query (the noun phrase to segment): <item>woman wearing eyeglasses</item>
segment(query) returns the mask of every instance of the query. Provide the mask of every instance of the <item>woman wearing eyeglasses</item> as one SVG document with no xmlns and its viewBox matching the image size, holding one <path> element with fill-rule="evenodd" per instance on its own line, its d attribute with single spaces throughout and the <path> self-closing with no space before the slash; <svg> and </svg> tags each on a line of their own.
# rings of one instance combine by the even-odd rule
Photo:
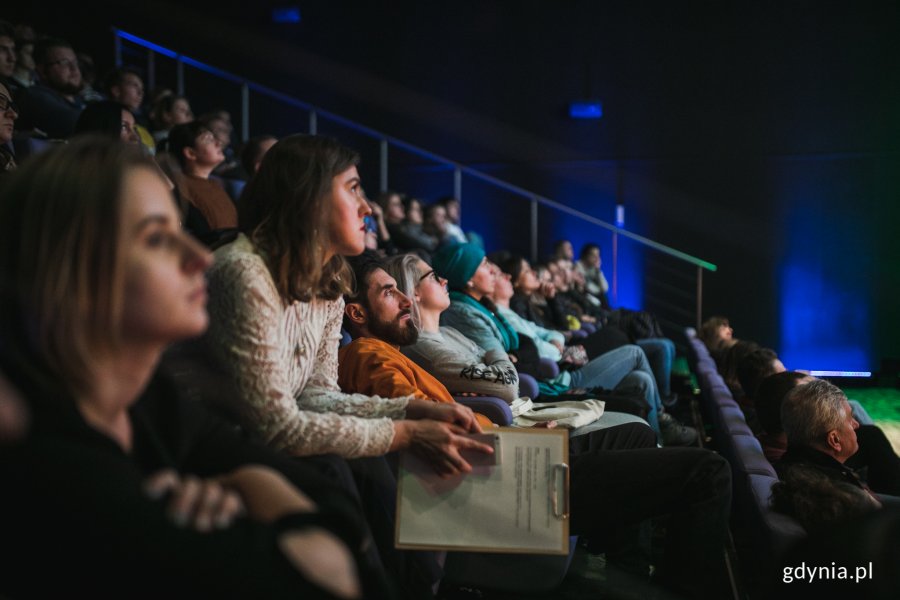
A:
<svg viewBox="0 0 900 600">
<path fill-rule="evenodd" d="M 75 135 L 90 133 L 102 134 L 126 143 L 135 144 L 141 143 L 137 133 L 135 118 L 131 111 L 122 104 L 112 101 L 97 101 L 89 104 L 80 115 L 75 127 Z"/>
</svg>

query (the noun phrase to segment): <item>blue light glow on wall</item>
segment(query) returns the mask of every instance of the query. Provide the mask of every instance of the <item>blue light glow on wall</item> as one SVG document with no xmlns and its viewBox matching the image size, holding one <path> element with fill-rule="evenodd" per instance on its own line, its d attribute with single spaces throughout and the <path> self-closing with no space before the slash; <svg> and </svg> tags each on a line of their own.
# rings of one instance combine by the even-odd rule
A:
<svg viewBox="0 0 900 600">
<path fill-rule="evenodd" d="M 809 160 L 780 165 L 781 174 L 788 182 L 783 191 L 783 225 L 784 253 L 779 275 L 780 290 L 781 340 L 779 354 L 788 369 L 851 371 L 872 371 L 876 361 L 872 355 L 871 288 L 875 263 L 879 259 L 869 250 L 871 243 L 863 212 L 855 209 L 854 203 L 843 195 L 860 192 L 838 183 L 848 176 L 841 171 L 853 167 L 828 160 Z"/>
</svg>

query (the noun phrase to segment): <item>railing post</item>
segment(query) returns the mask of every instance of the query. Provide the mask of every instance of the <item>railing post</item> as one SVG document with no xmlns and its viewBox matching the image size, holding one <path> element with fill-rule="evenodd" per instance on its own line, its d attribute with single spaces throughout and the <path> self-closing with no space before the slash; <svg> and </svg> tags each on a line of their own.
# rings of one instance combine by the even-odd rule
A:
<svg viewBox="0 0 900 600">
<path fill-rule="evenodd" d="M 612 299 L 615 304 L 618 304 L 617 289 L 617 279 L 618 271 L 617 273 L 618 259 L 618 232 L 613 230 L 612 237 L 612 277 L 611 292 Z"/>
<path fill-rule="evenodd" d="M 460 206 L 462 203 L 462 172 L 460 168 L 456 167 L 454 170 L 453 179 L 453 197 L 460 201 Z"/>
<path fill-rule="evenodd" d="M 388 142 L 385 138 L 380 141 L 380 159 L 379 166 L 380 170 L 379 187 L 381 192 L 387 191 L 389 186 L 388 173 L 388 163 L 389 155 L 388 157 L 389 146 Z"/>
<path fill-rule="evenodd" d="M 114 55 L 115 63 L 116 67 L 121 67 L 122 63 L 122 44 L 121 39 L 117 31 L 114 30 Z"/>
<path fill-rule="evenodd" d="M 531 201 L 530 238 L 530 252 L 532 265 L 538 261 L 538 210 L 539 206 L 536 198 L 532 197 Z"/>
<path fill-rule="evenodd" d="M 697 289 L 696 312 L 696 326 L 698 333 L 702 323 L 702 305 L 703 283 L 702 284 L 703 276 L 703 268 L 699 266 L 697 268 Z"/>
<path fill-rule="evenodd" d="M 185 91 L 184 78 L 184 65 L 182 61 L 182 57 L 179 53 L 176 57 L 176 93 L 179 95 L 184 95 Z"/>
<path fill-rule="evenodd" d="M 246 142 L 249 138 L 249 87 L 245 81 L 241 86 L 241 100 L 242 122 L 242 127 L 241 136 L 242 142 Z"/>
<path fill-rule="evenodd" d="M 317 113 L 314 109 L 309 112 L 309 123 L 308 130 L 310 135 L 317 135 Z"/>
<path fill-rule="evenodd" d="M 147 61 L 147 75 L 146 82 L 148 95 L 153 90 L 156 88 L 155 52 L 152 50 L 148 50 Z"/>
</svg>

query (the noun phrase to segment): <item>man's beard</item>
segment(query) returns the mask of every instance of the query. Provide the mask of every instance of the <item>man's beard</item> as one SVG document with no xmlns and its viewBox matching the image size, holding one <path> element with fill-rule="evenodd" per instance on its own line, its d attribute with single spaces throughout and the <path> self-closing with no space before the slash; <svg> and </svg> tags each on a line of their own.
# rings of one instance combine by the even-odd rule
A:
<svg viewBox="0 0 900 600">
<path fill-rule="evenodd" d="M 411 319 L 401 322 L 398 315 L 398 320 L 387 322 L 373 319 L 368 324 L 369 331 L 376 337 L 393 345 L 402 346 L 407 346 L 416 343 L 418 336 L 418 330 L 413 324 Z M 409 313 L 401 313 L 401 316 Z"/>
<path fill-rule="evenodd" d="M 77 95 L 81 90 L 81 84 L 77 85 L 69 83 L 65 83 L 57 86 L 57 90 L 60 94 L 65 95 Z"/>
</svg>

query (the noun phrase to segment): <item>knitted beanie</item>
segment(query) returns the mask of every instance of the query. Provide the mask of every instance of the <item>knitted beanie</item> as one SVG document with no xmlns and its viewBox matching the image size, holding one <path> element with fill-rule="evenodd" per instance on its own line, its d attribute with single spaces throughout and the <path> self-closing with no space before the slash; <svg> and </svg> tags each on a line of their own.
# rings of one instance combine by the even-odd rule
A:
<svg viewBox="0 0 900 600">
<path fill-rule="evenodd" d="M 461 290 L 465 288 L 467 282 L 472 278 L 485 256 L 484 251 L 476 245 L 471 243 L 460 243 L 443 247 L 433 254 L 432 261 L 432 267 L 438 275 L 446 279 L 451 289 Z"/>
</svg>

